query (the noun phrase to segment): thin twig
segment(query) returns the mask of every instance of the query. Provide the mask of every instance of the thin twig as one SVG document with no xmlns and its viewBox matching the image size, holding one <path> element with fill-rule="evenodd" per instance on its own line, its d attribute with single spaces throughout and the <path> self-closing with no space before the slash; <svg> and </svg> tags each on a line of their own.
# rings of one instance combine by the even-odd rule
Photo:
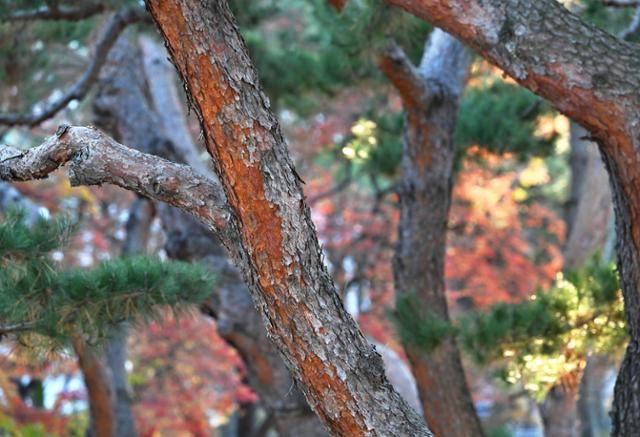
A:
<svg viewBox="0 0 640 437">
<path fill-rule="evenodd" d="M 48 1 L 48 5 L 34 9 L 18 10 L 11 14 L 0 16 L 0 21 L 6 22 L 13 21 L 53 20 L 60 20 L 77 21 L 88 18 L 106 11 L 106 5 L 102 3 L 96 3 L 90 4 L 80 7 L 59 7 Z"/>
<path fill-rule="evenodd" d="M 111 17 L 97 44 L 94 57 L 87 69 L 77 82 L 59 98 L 51 102 L 44 104 L 44 109 L 37 112 L 33 109 L 26 113 L 8 113 L 0 114 L 0 124 L 9 126 L 18 125 L 35 126 L 48 119 L 64 108 L 73 100 L 80 100 L 84 98 L 96 80 L 111 48 L 122 31 L 130 24 L 141 21 L 147 18 L 146 12 L 138 7 L 122 9 Z"/>
<path fill-rule="evenodd" d="M 34 329 L 35 324 L 27 322 L 22 323 L 13 324 L 7 325 L 0 325 L 0 338 L 6 335 L 21 332 L 25 332 Z"/>
</svg>

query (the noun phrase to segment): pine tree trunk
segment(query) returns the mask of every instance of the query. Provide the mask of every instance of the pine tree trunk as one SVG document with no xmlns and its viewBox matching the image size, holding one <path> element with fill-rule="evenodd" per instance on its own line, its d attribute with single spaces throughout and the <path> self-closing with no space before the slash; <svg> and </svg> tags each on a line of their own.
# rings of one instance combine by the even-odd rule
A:
<svg viewBox="0 0 640 437">
<path fill-rule="evenodd" d="M 216 318 L 219 334 L 240 353 L 246 365 L 248 383 L 259 396 L 261 403 L 272 418 L 272 424 L 281 437 L 296 436 L 322 437 L 327 435 L 322 425 L 313 413 L 299 390 L 295 386 L 281 357 L 268 339 L 260 317 L 253 307 L 250 295 L 238 272 L 230 263 L 224 249 L 216 237 L 204 226 L 183 212 L 164 204 L 156 204 L 155 209 L 162 222 L 168 238 L 165 247 L 168 257 L 188 261 L 198 260 L 211 268 L 217 278 L 216 288 L 205 305 L 205 311 Z M 110 55 L 109 67 L 104 71 L 94 105 L 97 124 L 108 130 L 111 135 L 128 144 L 134 144 L 143 152 L 155 154 L 179 163 L 187 162 L 205 176 L 210 172 L 200 163 L 196 147 L 190 138 L 174 82 L 175 70 L 167 70 L 166 52 L 162 46 L 146 37 L 142 42 L 143 52 L 124 36 L 116 45 Z M 157 112 L 154 108 L 162 108 L 162 113 Z"/>
<path fill-rule="evenodd" d="M 448 216 L 453 178 L 453 160 L 455 153 L 453 135 L 460 99 L 466 83 L 471 58 L 460 42 L 436 28 L 429 37 L 419 69 L 415 69 L 397 48 L 381 59 L 381 67 L 402 95 L 405 110 L 404 147 L 402 163 L 402 176 L 399 188 L 401 215 L 398 231 L 398 240 L 394 260 L 394 273 L 396 293 L 417 295 L 424 312 L 444 321 L 449 321 L 444 282 L 444 265 Z M 455 339 L 448 338 L 430 352 L 405 343 L 405 349 L 411 363 L 427 423 L 436 435 L 464 437 L 483 435 L 470 394 Z"/>
<path fill-rule="evenodd" d="M 618 264 L 631 338 L 616 386 L 612 418 L 614 436 L 636 435 L 640 425 L 640 391 L 635 380 L 640 362 L 638 347 L 640 336 L 640 222 L 640 139 L 638 131 L 640 124 L 640 77 L 637 72 L 640 65 L 640 51 L 632 44 L 627 43 L 583 21 L 554 0 L 386 0 L 391 4 L 398 6 L 446 30 L 503 70 L 521 84 L 547 99 L 561 111 L 587 129 L 598 144 L 610 178 L 616 219 Z"/>
<path fill-rule="evenodd" d="M 367 341 L 343 307 L 333 281 L 322 261 L 320 247 L 301 188 L 300 178 L 295 171 L 278 123 L 262 90 L 243 41 L 227 4 L 222 0 L 150 0 L 146 4 L 167 43 L 170 54 L 192 98 L 192 104 L 201 121 L 205 141 L 233 214 L 240 245 L 223 241 L 249 287 L 254 303 L 263 317 L 269 336 L 277 346 L 291 372 L 298 381 L 311 407 L 333 434 L 347 436 L 370 435 L 431 435 L 423 421 L 392 388 L 385 376 L 381 357 Z"/>
</svg>

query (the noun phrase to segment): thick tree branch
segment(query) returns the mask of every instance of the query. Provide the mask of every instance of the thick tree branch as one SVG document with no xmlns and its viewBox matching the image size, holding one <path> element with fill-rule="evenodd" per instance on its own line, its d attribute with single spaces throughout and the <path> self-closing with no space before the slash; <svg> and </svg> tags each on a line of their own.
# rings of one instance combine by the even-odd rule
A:
<svg viewBox="0 0 640 437">
<path fill-rule="evenodd" d="M 394 435 L 428 436 L 432 435 L 420 417 L 394 391 L 385 375 L 381 357 L 366 340 L 344 308 L 321 257 L 321 251 L 303 194 L 278 123 L 260 86 L 258 78 L 227 2 L 223 0 L 148 0 L 146 4 L 167 43 L 173 62 L 185 82 L 195 110 L 202 124 L 205 141 L 238 224 L 239 240 L 227 247 L 250 289 L 255 304 L 263 316 L 270 337 L 278 347 L 293 375 L 298 379 L 310 405 L 333 435 L 355 436 Z"/>
<path fill-rule="evenodd" d="M 459 41 L 439 29 L 434 29 L 426 42 L 419 75 L 429 88 L 439 90 L 437 99 L 432 99 L 428 108 L 405 107 L 406 115 L 403 136 L 404 143 L 398 192 L 400 199 L 400 220 L 394 258 L 394 277 L 396 294 L 400 300 L 414 295 L 423 312 L 443 320 L 449 320 L 444 281 L 444 264 L 448 216 L 453 180 L 453 163 L 456 149 L 453 137 L 461 94 L 466 84 L 471 57 Z M 425 418 L 436 436 L 444 435 L 452 437 L 482 436 L 483 432 L 470 395 L 456 342 L 449 337 L 434 351 L 428 351 L 405 342 L 404 346 L 415 376 Z M 405 332 L 400 337 L 406 338 Z"/>
<path fill-rule="evenodd" d="M 44 108 L 36 110 L 37 104 L 31 111 L 24 113 L 8 113 L 0 114 L 0 124 L 12 126 L 17 125 L 23 125 L 34 126 L 53 116 L 68 105 L 73 100 L 80 100 L 84 98 L 96 80 L 101 69 L 105 62 L 108 53 L 122 31 L 130 24 L 144 20 L 148 17 L 145 11 L 137 7 L 122 9 L 111 17 L 97 43 L 94 56 L 88 67 L 79 80 L 60 97 L 51 102 L 41 103 Z"/>
<path fill-rule="evenodd" d="M 44 20 L 61 20 L 76 21 L 88 18 L 101 13 L 107 9 L 105 3 L 93 3 L 77 7 L 53 7 L 49 5 L 40 7 L 36 9 L 19 10 L 7 15 L 0 16 L 0 21 L 21 21 Z"/>
<path fill-rule="evenodd" d="M 24 151 L 8 147 L 0 147 L 0 180 L 11 181 L 23 181 L 46 178 L 51 172 L 68 163 L 69 167 L 69 174 L 72 185 L 98 185 L 109 183 L 135 192 L 143 196 L 168 203 L 189 213 L 202 221 L 226 242 L 230 236 L 232 215 L 221 187 L 209 179 L 197 174 L 188 166 L 173 163 L 164 159 L 136 151 L 120 144 L 101 132 L 92 128 L 62 126 L 56 134 L 37 147 Z"/>
<path fill-rule="evenodd" d="M 580 19 L 555 0 L 386 0 L 391 4 L 402 8 L 453 35 L 503 70 L 523 85 L 549 100 L 562 111 L 586 127 L 599 138 L 608 139 L 627 128 L 628 115 L 638 116 L 638 109 L 635 100 L 640 84 L 640 78 L 637 74 L 640 64 L 640 53 L 637 48 Z"/>
<path fill-rule="evenodd" d="M 426 82 L 414 65 L 410 61 L 403 50 L 397 44 L 391 44 L 382 54 L 379 59 L 379 66 L 381 70 L 391 82 L 399 93 L 406 108 L 429 108 L 432 95 Z"/>
<path fill-rule="evenodd" d="M 432 105 L 450 97 L 455 100 L 459 98 L 464 87 L 459 84 L 465 84 L 468 71 L 469 55 L 463 47 L 443 31 L 437 30 L 427 41 L 419 68 L 415 68 L 404 52 L 399 46 L 392 44 L 380 57 L 379 66 L 398 91 L 403 101 L 406 110 L 411 113 L 415 112 L 424 113 L 430 109 Z"/>
<path fill-rule="evenodd" d="M 211 268 L 217 279 L 211 296 L 201 308 L 204 313 L 215 318 L 219 333 L 231 346 L 236 348 L 246 363 L 247 379 L 253 390 L 259 395 L 261 404 L 272 414 L 275 429 L 281 437 L 307 436 L 312 437 L 326 437 L 323 427 L 310 409 L 299 389 L 292 387 L 293 381 L 280 356 L 269 341 L 260 316 L 253 306 L 250 294 L 239 272 L 232 264 L 220 241 L 201 224 L 181 211 L 159 202 L 155 207 L 157 215 L 161 218 L 166 235 L 165 249 L 169 257 L 189 261 L 198 260 Z M 209 177 L 210 173 L 199 159 L 196 147 L 189 134 L 177 91 L 174 68 L 167 61 L 164 47 L 148 38 L 140 39 L 144 55 L 132 44 L 131 39 L 123 35 L 109 55 L 108 65 L 102 70 L 94 107 L 97 124 L 120 141 L 138 146 L 141 152 L 154 154 L 178 163 L 200 164 L 199 172 Z M 183 141 L 179 146 L 174 141 Z"/>
<path fill-rule="evenodd" d="M 618 264 L 631 339 L 617 379 L 612 412 L 612 435 L 619 436 L 635 435 L 640 427 L 640 396 L 635 383 L 640 369 L 640 223 L 637 219 L 640 215 L 640 105 L 640 74 L 640 51 L 637 45 L 628 43 L 584 21 L 554 0 L 386 0 L 391 4 L 405 9 L 454 35 L 527 88 L 547 99 L 560 110 L 587 129 L 597 142 L 610 177 L 615 208 Z"/>
</svg>

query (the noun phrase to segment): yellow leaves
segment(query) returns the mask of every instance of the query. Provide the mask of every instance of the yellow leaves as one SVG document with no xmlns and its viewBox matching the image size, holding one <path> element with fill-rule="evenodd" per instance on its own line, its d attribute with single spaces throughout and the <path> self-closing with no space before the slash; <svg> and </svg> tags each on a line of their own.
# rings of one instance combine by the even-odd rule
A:
<svg viewBox="0 0 640 437">
<path fill-rule="evenodd" d="M 547 167 L 543 159 L 536 157 L 537 158 L 532 158 L 526 168 L 520 173 L 519 180 L 520 185 L 525 188 L 542 185 L 549 182 L 550 178 Z"/>
<path fill-rule="evenodd" d="M 367 119 L 360 119 L 351 127 L 351 131 L 355 138 L 349 142 L 346 146 L 342 148 L 342 153 L 348 160 L 365 160 L 369 157 L 371 149 L 379 144 L 376 135 L 376 130 L 377 126 L 375 122 Z"/>
<path fill-rule="evenodd" d="M 344 146 L 342 150 L 343 155 L 349 159 L 354 159 L 356 156 L 356 150 L 353 148 L 348 146 Z"/>
<path fill-rule="evenodd" d="M 89 188 L 85 186 L 76 187 L 72 187 L 68 178 L 60 178 L 60 182 L 57 184 L 56 189 L 58 196 L 62 198 L 75 197 L 82 199 L 88 205 L 88 209 L 91 214 L 95 216 L 99 212 L 97 200 Z"/>
<path fill-rule="evenodd" d="M 523 202 L 528 199 L 528 194 L 526 190 L 521 187 L 516 187 L 513 192 L 512 197 L 514 201 L 519 203 Z"/>
<path fill-rule="evenodd" d="M 365 119 L 360 119 L 352 126 L 351 131 L 353 135 L 360 138 L 369 137 L 373 135 L 377 126 L 375 122 Z"/>
</svg>

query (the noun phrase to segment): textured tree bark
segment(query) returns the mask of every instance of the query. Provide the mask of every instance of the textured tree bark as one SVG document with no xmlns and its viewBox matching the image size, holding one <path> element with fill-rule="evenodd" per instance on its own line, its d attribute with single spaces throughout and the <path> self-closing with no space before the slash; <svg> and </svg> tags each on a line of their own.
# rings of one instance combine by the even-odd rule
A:
<svg viewBox="0 0 640 437">
<path fill-rule="evenodd" d="M 72 340 L 73 347 L 78 359 L 78 364 L 82 372 L 85 385 L 88 393 L 91 424 L 88 434 L 94 437 L 114 437 L 115 425 L 115 419 L 112 402 L 113 395 L 106 370 L 104 366 L 97 357 L 94 352 L 86 347 L 82 339 L 76 338 Z"/>
<path fill-rule="evenodd" d="M 146 4 L 165 39 L 174 63 L 184 81 L 203 128 L 204 137 L 237 224 L 241 244 L 226 245 L 249 287 L 254 302 L 263 316 L 268 333 L 281 352 L 291 372 L 299 381 L 310 405 L 333 434 L 346 436 L 371 435 L 430 435 L 423 421 L 395 392 L 385 377 L 381 357 L 368 343 L 342 305 L 334 285 L 322 261 L 320 249 L 300 185 L 300 179 L 294 169 L 278 124 L 260 87 L 256 74 L 227 4 L 223 1 L 153 0 Z"/>
<path fill-rule="evenodd" d="M 424 312 L 444 321 L 449 321 L 444 282 L 444 265 L 448 216 L 453 178 L 453 160 L 455 153 L 453 135 L 460 99 L 466 83 L 471 57 L 459 41 L 437 28 L 428 39 L 420 66 L 416 69 L 398 48 L 394 48 L 381 58 L 380 66 L 398 90 L 403 100 L 405 112 L 404 145 L 401 178 L 398 191 L 400 197 L 401 213 L 394 263 L 395 293 L 412 293 L 418 295 Z M 413 369 L 426 420 L 435 435 L 464 437 L 483 435 L 469 391 L 456 342 L 453 338 L 449 338 L 430 352 L 405 343 L 405 348 Z"/>
<path fill-rule="evenodd" d="M 217 286 L 205 306 L 205 311 L 216 318 L 219 334 L 241 353 L 247 368 L 247 377 L 250 385 L 260 397 L 262 404 L 273 417 L 273 425 L 281 436 L 326 436 L 322 425 L 309 407 L 301 392 L 296 388 L 282 359 L 268 339 L 259 314 L 254 310 L 251 297 L 238 272 L 230 262 L 219 240 L 201 224 L 181 211 L 164 204 L 156 204 L 155 209 L 163 223 L 167 236 L 166 250 L 169 257 L 188 261 L 197 260 L 209 266 L 217 275 Z M 176 71 L 167 69 L 161 62 L 166 62 L 164 48 L 148 38 L 141 41 L 145 55 L 130 41 L 122 38 L 113 50 L 100 83 L 94 104 L 97 125 L 106 129 L 117 139 L 126 143 L 139 145 L 138 150 L 159 155 L 175 162 L 197 160 L 197 150 L 188 133 L 173 80 Z M 209 177 L 207 168 L 200 162 L 199 173 Z M 174 141 L 185 141 L 178 146 Z M 153 108 L 162 108 L 162 114 Z"/>
<path fill-rule="evenodd" d="M 638 379 L 640 367 L 640 230 L 640 167 L 638 151 L 640 146 L 639 123 L 640 53 L 636 45 L 625 42 L 581 20 L 554 0 L 386 0 L 390 4 L 398 6 L 451 33 L 523 85 L 551 102 L 560 110 L 587 129 L 598 144 L 610 178 L 616 216 L 618 262 L 631 338 L 616 385 L 612 418 L 614 436 L 635 435 L 640 427 L 640 387 Z"/>
</svg>

